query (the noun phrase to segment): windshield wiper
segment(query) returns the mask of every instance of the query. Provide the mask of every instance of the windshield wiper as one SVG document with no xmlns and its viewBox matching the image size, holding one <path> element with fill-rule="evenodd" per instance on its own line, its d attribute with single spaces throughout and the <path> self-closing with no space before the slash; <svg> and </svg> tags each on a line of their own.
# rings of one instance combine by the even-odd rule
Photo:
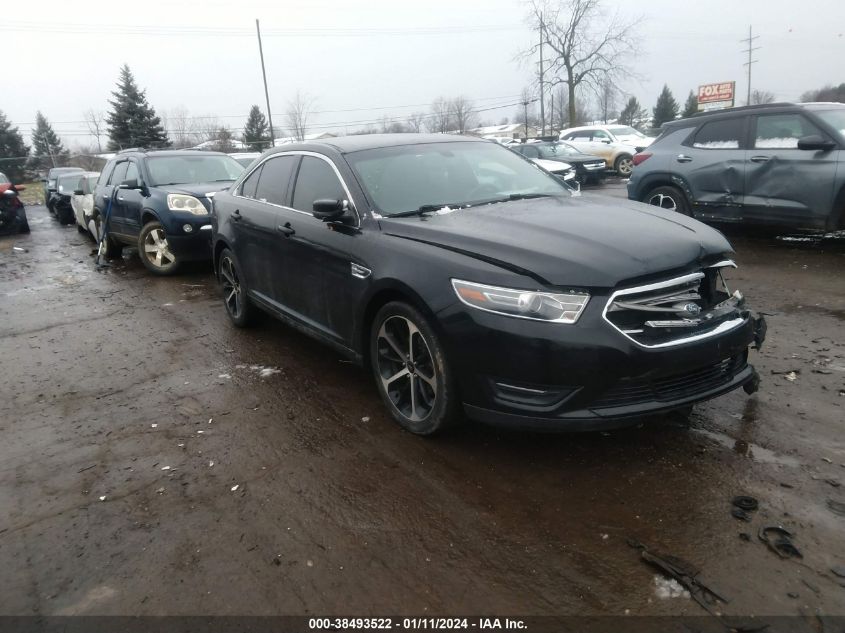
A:
<svg viewBox="0 0 845 633">
<path fill-rule="evenodd" d="M 387 216 L 391 218 L 398 217 L 420 216 L 426 213 L 439 210 L 448 207 L 452 209 L 469 206 L 465 203 L 445 203 L 443 204 L 425 204 L 414 210 L 404 211 L 391 214 Z"/>
</svg>

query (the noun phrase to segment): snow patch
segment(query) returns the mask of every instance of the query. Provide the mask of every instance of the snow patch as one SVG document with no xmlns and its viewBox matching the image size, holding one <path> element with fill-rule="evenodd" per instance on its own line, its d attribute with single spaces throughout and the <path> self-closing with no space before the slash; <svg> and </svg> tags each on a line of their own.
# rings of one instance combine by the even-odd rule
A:
<svg viewBox="0 0 845 633">
<path fill-rule="evenodd" d="M 676 579 L 668 579 L 658 575 L 654 575 L 655 594 L 660 599 L 683 598 L 690 599 L 690 594 Z"/>
</svg>

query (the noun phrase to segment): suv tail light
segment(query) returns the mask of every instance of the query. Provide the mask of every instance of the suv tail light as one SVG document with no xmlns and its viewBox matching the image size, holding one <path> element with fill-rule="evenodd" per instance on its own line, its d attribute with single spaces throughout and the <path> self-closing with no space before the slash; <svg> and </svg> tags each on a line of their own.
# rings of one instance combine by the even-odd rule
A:
<svg viewBox="0 0 845 633">
<path fill-rule="evenodd" d="M 644 162 L 654 154 L 647 152 L 639 152 L 641 153 L 634 154 L 632 158 L 633 165 L 635 166 L 639 165 Z"/>
</svg>

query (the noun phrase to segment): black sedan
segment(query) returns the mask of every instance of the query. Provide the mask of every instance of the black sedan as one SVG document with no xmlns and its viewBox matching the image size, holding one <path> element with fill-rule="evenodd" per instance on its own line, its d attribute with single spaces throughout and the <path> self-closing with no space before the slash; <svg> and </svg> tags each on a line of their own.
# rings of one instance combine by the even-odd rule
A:
<svg viewBox="0 0 845 633">
<path fill-rule="evenodd" d="M 581 184 L 597 184 L 604 179 L 607 167 L 605 160 L 600 157 L 584 153 L 567 143 L 561 142 L 550 143 L 544 142 L 542 143 L 531 143 L 510 145 L 510 149 L 530 159 L 541 159 L 566 163 L 575 168 L 576 178 Z"/>
<path fill-rule="evenodd" d="M 624 425 L 647 414 L 678 409 L 741 387 L 756 390 L 757 375 L 748 363 L 749 345 L 762 343 L 766 324 L 749 313 L 741 293 L 729 290 L 723 277 L 732 266 L 730 245 L 720 233 L 696 221 L 640 203 L 602 198 L 574 197 L 562 182 L 497 144 L 462 137 L 414 134 L 357 136 L 290 145 L 266 151 L 229 190 L 214 196 L 212 217 L 215 266 L 228 315 L 235 326 L 246 326 L 259 307 L 372 370 L 381 397 L 393 417 L 411 433 L 432 434 L 461 419 L 463 413 L 486 422 L 548 430 L 590 430 Z"/>
</svg>

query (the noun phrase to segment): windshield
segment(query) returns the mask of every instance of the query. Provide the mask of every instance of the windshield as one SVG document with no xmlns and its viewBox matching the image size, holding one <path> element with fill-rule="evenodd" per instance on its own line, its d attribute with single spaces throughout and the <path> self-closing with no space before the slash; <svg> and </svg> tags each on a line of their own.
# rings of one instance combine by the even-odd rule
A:
<svg viewBox="0 0 845 633">
<path fill-rule="evenodd" d="M 1 172 L 0 173 L 0 184 L 10 184 L 11 181 L 6 177 L 6 175 Z"/>
<path fill-rule="evenodd" d="M 82 177 L 78 174 L 72 174 L 70 175 L 62 175 L 58 177 L 58 186 L 59 192 L 70 195 L 78 188 Z"/>
<path fill-rule="evenodd" d="M 239 156 L 232 157 L 245 168 L 252 164 L 259 155 L 260 154 L 255 155 Z"/>
<path fill-rule="evenodd" d="M 634 128 L 629 126 L 615 126 L 607 128 L 613 134 L 618 137 L 622 137 L 631 136 L 639 138 L 645 138 L 645 135 L 640 132 Z"/>
<path fill-rule="evenodd" d="M 152 157 L 148 159 L 148 167 L 151 179 L 151 186 L 158 186 L 172 184 L 200 183 L 236 180 L 244 169 L 242 165 L 232 158 L 224 155 L 181 155 L 171 156 Z"/>
<path fill-rule="evenodd" d="M 820 111 L 815 111 L 815 114 L 830 126 L 837 130 L 842 137 L 845 137 L 845 108 L 841 108 L 839 109 Z"/>
<path fill-rule="evenodd" d="M 581 152 L 572 146 L 564 143 L 554 143 L 556 144 L 542 145 L 538 146 L 539 153 L 541 158 L 550 159 L 558 159 L 562 157 L 577 155 L 583 154 Z"/>
<path fill-rule="evenodd" d="M 430 205 L 465 206 L 515 195 L 563 195 L 569 192 L 564 184 L 504 147 L 488 142 L 447 142 L 373 149 L 348 154 L 346 158 L 378 212 L 388 215 L 412 211 Z"/>
</svg>

